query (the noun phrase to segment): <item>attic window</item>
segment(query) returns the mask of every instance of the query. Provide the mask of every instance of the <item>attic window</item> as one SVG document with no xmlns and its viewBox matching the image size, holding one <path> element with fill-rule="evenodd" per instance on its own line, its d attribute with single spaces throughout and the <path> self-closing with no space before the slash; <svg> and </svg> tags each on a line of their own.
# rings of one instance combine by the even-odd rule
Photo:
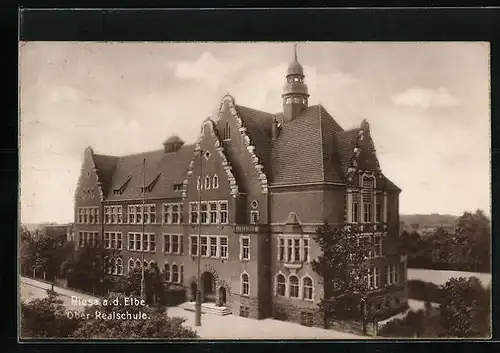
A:
<svg viewBox="0 0 500 353">
<path fill-rule="evenodd" d="M 119 189 L 115 189 L 114 191 L 113 189 L 113 194 L 116 195 L 121 195 L 123 194 L 123 190 Z"/>
<path fill-rule="evenodd" d="M 231 135 L 229 122 L 225 122 L 225 124 L 223 132 L 223 139 L 225 140 L 229 140 L 231 139 Z"/>
<path fill-rule="evenodd" d="M 174 187 L 174 191 L 182 191 L 183 189 L 183 184 L 181 183 L 176 183 L 178 184 L 174 184 L 173 189 Z"/>
<path fill-rule="evenodd" d="M 141 192 L 151 192 L 153 189 L 159 178 L 161 174 L 158 174 L 158 175 L 149 185 L 145 187 L 141 187 Z"/>
<path fill-rule="evenodd" d="M 211 157 L 211 153 L 208 151 L 206 151 L 204 155 L 205 159 L 207 160 Z"/>
</svg>

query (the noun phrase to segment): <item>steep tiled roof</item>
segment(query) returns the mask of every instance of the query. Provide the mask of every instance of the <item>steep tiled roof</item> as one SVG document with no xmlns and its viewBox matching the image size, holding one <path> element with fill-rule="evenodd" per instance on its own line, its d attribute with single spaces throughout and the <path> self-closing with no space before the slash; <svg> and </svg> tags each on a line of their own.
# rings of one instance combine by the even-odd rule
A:
<svg viewBox="0 0 500 353">
<path fill-rule="evenodd" d="M 272 172 L 270 161 L 272 138 L 271 134 L 272 122 L 274 115 L 269 113 L 239 105 L 235 105 L 237 111 L 243 121 L 244 126 L 247 128 L 247 132 L 255 147 L 255 152 L 264 167 L 264 171 L 269 177 Z"/>
<path fill-rule="evenodd" d="M 238 120 L 246 141 L 253 150 L 255 160 L 263 166 L 262 178 L 267 178 L 265 189 L 268 181 L 271 185 L 299 184 L 328 182 L 337 183 L 345 183 L 348 169 L 353 165 L 354 151 L 359 139 L 361 127 L 344 131 L 322 105 L 311 106 L 304 110 L 301 115 L 283 124 L 283 113 L 272 114 L 239 105 L 234 105 L 233 115 Z M 107 200 L 138 199 L 142 196 L 143 174 L 143 160 L 146 159 L 146 187 L 156 179 L 154 188 L 147 193 L 147 197 L 170 198 L 182 197 L 182 193 L 174 190 L 174 184 L 182 184 L 185 180 L 191 160 L 195 151 L 195 144 L 189 144 L 172 153 L 165 153 L 164 149 L 119 157 L 93 154 L 94 162 Z M 272 125 L 274 117 L 281 124 L 277 138 L 272 140 Z M 400 190 L 390 180 L 383 176 L 384 183 L 389 190 Z M 169 140 L 177 142 L 178 137 L 172 136 Z M 113 191 L 123 189 L 121 195 Z M 229 97 L 233 103 L 233 98 Z"/>
<path fill-rule="evenodd" d="M 96 159 L 100 159 L 101 163 L 95 163 L 105 166 L 110 170 L 112 163 L 106 164 L 101 161 L 114 162 L 114 172 L 111 178 L 107 179 L 109 185 L 106 189 L 108 200 L 132 199 L 137 199 L 141 198 L 142 194 L 141 188 L 144 182 L 143 177 L 143 160 L 146 159 L 145 172 L 147 186 L 157 178 L 158 179 L 152 191 L 147 193 L 147 197 L 153 197 L 172 198 L 181 197 L 180 191 L 174 191 L 173 184 L 182 184 L 191 158 L 194 151 L 194 145 L 184 145 L 177 152 L 164 154 L 164 150 L 158 150 L 131 155 L 118 157 L 95 155 Z M 122 194 L 115 195 L 114 190 L 119 190 L 128 179 L 129 181 Z"/>
<path fill-rule="evenodd" d="M 342 176 L 339 165 L 339 159 L 335 150 L 335 134 L 342 131 L 341 127 L 336 123 L 321 105 L 309 106 L 299 117 L 282 124 L 278 137 L 272 146 L 271 159 L 272 171 L 272 184 L 312 183 L 319 182 L 342 182 Z"/>
</svg>

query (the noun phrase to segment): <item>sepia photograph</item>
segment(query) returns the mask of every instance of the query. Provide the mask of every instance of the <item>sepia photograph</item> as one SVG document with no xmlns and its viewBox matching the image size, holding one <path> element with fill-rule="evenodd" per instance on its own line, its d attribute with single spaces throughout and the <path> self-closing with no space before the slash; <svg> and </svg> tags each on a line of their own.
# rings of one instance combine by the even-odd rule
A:
<svg viewBox="0 0 500 353">
<path fill-rule="evenodd" d="M 272 340 L 491 339 L 491 286 L 490 47 L 488 42 L 60 42 L 26 41 L 19 43 L 19 110 L 20 220 L 18 241 L 19 339 L 122 340 Z"/>
</svg>

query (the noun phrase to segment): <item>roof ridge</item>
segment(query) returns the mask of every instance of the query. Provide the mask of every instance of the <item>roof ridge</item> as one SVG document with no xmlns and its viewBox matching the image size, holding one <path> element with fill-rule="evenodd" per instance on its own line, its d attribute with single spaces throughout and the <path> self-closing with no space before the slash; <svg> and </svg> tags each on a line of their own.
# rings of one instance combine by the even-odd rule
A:
<svg viewBox="0 0 500 353">
<path fill-rule="evenodd" d="M 240 108 L 239 107 L 255 111 L 256 112 L 267 114 L 273 116 L 274 116 L 279 113 L 274 114 L 261 110 L 257 109 L 242 105 L 238 104 L 234 104 L 236 108 Z"/>
</svg>

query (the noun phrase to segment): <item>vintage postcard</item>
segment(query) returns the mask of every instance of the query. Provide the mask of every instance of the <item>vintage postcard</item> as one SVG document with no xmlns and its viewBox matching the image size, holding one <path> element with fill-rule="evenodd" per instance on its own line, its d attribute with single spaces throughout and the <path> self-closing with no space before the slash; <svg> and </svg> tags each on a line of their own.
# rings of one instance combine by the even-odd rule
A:
<svg viewBox="0 0 500 353">
<path fill-rule="evenodd" d="M 20 226 L 19 245 L 19 338 L 244 340 L 249 339 L 427 339 L 491 337 L 490 94 L 489 44 L 481 42 L 212 42 L 27 42 L 20 42 Z"/>
</svg>

